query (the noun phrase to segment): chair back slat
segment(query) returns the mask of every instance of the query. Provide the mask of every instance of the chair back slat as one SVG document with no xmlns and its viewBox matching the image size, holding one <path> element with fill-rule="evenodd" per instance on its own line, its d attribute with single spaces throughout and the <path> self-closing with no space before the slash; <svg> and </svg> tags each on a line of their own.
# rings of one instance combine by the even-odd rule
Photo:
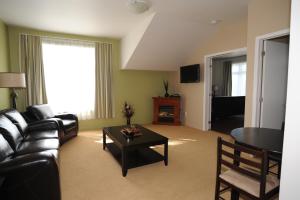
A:
<svg viewBox="0 0 300 200">
<path fill-rule="evenodd" d="M 256 173 L 241 167 L 235 165 L 225 160 L 221 160 L 221 163 L 226 166 L 232 169 L 233 169 L 238 172 L 242 174 L 244 174 L 253 178 L 257 180 L 261 180 L 261 176 L 260 175 Z"/>
<path fill-rule="evenodd" d="M 222 155 L 224 155 L 234 160 L 235 161 L 243 163 L 247 165 L 249 165 L 260 170 L 261 164 L 251 160 L 243 158 L 244 157 L 235 156 L 235 155 L 224 150 L 222 150 Z"/>
<path fill-rule="evenodd" d="M 228 147 L 236 150 L 242 152 L 253 155 L 253 156 L 261 158 L 263 157 L 263 153 L 262 151 L 258 151 L 253 149 L 251 149 L 247 147 L 235 144 L 233 144 L 229 142 L 222 140 L 221 139 L 221 144 Z"/>
</svg>

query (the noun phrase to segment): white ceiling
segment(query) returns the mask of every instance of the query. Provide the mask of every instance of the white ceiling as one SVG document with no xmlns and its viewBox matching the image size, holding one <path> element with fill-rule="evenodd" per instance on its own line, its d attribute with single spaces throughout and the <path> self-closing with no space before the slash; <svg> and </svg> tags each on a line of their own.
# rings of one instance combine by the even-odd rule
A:
<svg viewBox="0 0 300 200">
<path fill-rule="evenodd" d="M 247 15 L 247 7 L 249 0 L 148 0 L 152 5 L 151 9 L 145 13 L 139 15 L 130 12 L 126 5 L 127 0 L 19 0 L 0 0 L 0 18 L 7 24 L 22 26 L 49 31 L 51 31 L 105 37 L 110 37 L 126 39 L 133 31 L 138 26 L 150 16 L 155 14 L 148 26 L 144 31 L 140 31 L 141 34 L 135 45 L 131 44 L 130 54 L 126 62 L 122 68 L 127 69 L 166 70 L 175 70 L 186 61 L 188 55 L 203 44 L 217 28 L 218 25 L 211 25 L 209 22 L 214 19 L 219 19 L 223 21 L 228 21 L 238 18 L 243 17 Z"/>
</svg>

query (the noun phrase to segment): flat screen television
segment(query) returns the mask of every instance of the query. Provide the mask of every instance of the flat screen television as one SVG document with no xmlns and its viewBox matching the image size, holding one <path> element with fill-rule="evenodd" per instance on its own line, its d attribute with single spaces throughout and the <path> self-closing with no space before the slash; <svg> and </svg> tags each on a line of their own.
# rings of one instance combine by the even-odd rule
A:
<svg viewBox="0 0 300 200">
<path fill-rule="evenodd" d="M 180 67 L 180 82 L 183 83 L 193 83 L 200 82 L 200 66 L 199 64 L 196 64 L 192 65 L 184 66 Z"/>
</svg>

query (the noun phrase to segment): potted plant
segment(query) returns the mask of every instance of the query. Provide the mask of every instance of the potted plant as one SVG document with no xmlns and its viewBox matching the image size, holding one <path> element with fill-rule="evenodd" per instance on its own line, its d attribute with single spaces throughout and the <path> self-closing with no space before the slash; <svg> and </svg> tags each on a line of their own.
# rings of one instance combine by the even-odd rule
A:
<svg viewBox="0 0 300 200">
<path fill-rule="evenodd" d="M 134 112 L 132 105 L 131 105 L 126 102 L 125 101 L 124 106 L 123 111 L 122 111 L 124 115 L 125 118 L 126 116 L 127 121 L 127 125 L 130 125 L 131 123 L 131 117 L 133 116 Z"/>
</svg>

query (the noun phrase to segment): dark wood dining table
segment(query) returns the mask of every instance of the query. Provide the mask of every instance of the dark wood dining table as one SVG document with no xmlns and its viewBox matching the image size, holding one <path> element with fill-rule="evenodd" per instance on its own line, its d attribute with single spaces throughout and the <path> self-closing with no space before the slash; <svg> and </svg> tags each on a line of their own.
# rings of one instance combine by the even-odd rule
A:
<svg viewBox="0 0 300 200">
<path fill-rule="evenodd" d="M 283 145 L 283 135 L 284 135 L 282 130 L 265 128 L 249 127 L 245 127 L 247 128 L 238 128 L 231 131 L 231 135 L 234 139 L 236 144 L 242 145 L 247 147 L 256 149 L 261 150 L 265 150 L 269 152 L 270 160 L 272 155 L 273 157 L 277 158 L 275 159 L 281 160 L 281 157 Z M 239 199 L 239 195 L 237 191 L 233 190 L 232 189 L 231 196 L 231 200 L 235 200 Z"/>
<path fill-rule="evenodd" d="M 242 145 L 247 146 L 251 148 L 255 148 L 261 150 L 265 150 L 269 152 L 270 153 L 280 154 L 282 153 L 283 141 L 283 131 L 276 129 L 262 128 L 252 127 L 248 127 L 246 128 L 238 128 L 231 131 L 231 135 L 235 140 L 236 143 Z"/>
</svg>

